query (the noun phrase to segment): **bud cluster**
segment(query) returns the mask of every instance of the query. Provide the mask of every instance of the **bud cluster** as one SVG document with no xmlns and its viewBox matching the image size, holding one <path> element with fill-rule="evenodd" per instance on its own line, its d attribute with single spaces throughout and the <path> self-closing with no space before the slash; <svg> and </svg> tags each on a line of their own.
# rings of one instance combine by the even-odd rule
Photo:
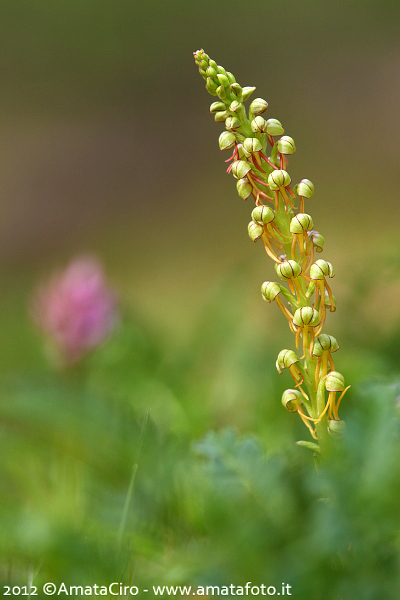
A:
<svg viewBox="0 0 400 600">
<path fill-rule="evenodd" d="M 339 347 L 334 337 L 322 333 L 328 311 L 336 311 L 336 302 L 328 282 L 335 275 L 332 264 L 322 259 L 314 260 L 316 253 L 324 250 L 324 238 L 314 227 L 313 219 L 305 210 L 305 200 L 314 197 L 314 184 L 307 178 L 293 186 L 288 170 L 289 158 L 297 150 L 293 138 L 284 134 L 283 125 L 276 119 L 262 117 L 269 105 L 263 98 L 255 98 L 246 109 L 245 103 L 254 91 L 255 87 L 242 87 L 231 73 L 211 59 L 202 49 L 193 54 L 200 73 L 206 82 L 206 90 L 219 99 L 211 104 L 210 111 L 217 122 L 225 122 L 225 130 L 219 137 L 220 150 L 232 150 L 227 171 L 234 176 L 239 196 L 245 200 L 252 198 L 255 204 L 248 227 L 249 238 L 255 242 L 260 240 L 268 256 L 274 261 L 277 274 L 282 283 L 265 281 L 261 287 L 263 300 L 277 303 L 295 337 L 296 348 L 301 348 L 301 357 L 291 350 L 284 350 L 278 355 L 277 366 L 279 374 L 286 368 L 293 377 L 295 388 L 284 391 L 282 403 L 289 411 L 298 413 L 314 438 L 322 443 L 328 439 L 328 434 L 337 437 L 343 430 L 344 422 L 339 419 L 338 412 L 339 405 L 347 389 L 342 375 L 335 371 L 332 355 Z"/>
</svg>

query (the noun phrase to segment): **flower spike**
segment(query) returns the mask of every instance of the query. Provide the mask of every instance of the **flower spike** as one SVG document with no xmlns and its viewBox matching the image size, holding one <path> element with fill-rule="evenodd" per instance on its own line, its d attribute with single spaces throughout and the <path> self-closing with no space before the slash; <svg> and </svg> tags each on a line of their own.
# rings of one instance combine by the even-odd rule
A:
<svg viewBox="0 0 400 600">
<path fill-rule="evenodd" d="M 253 198 L 255 204 L 248 227 L 249 236 L 254 241 L 261 239 L 266 253 L 275 262 L 275 268 L 281 283 L 266 281 L 261 286 L 262 297 L 267 303 L 276 302 L 295 336 L 296 348 L 302 347 L 303 354 L 300 359 L 293 350 L 285 349 L 279 353 L 276 363 L 279 374 L 288 369 L 293 379 L 295 388 L 286 390 L 282 397 L 282 405 L 291 412 L 298 414 L 312 436 L 321 446 L 313 442 L 303 442 L 322 451 L 322 444 L 331 437 L 341 437 L 345 422 L 338 417 L 339 406 L 347 390 L 343 375 L 336 371 L 332 355 L 340 349 L 335 338 L 322 332 L 328 308 L 333 313 L 336 309 L 336 300 L 327 281 L 335 276 L 332 264 L 322 259 L 314 260 L 314 254 L 323 252 L 325 240 L 321 233 L 314 229 L 313 218 L 305 209 L 305 202 L 314 196 L 314 185 L 310 179 L 302 179 L 291 189 L 291 177 L 288 171 L 288 159 L 297 151 L 293 138 L 286 134 L 279 119 L 262 117 L 268 107 L 268 102 L 260 97 L 253 99 L 246 108 L 246 104 L 256 87 L 242 87 L 232 74 L 213 60 L 202 49 L 194 52 L 194 59 L 208 91 L 215 98 L 209 109 L 216 122 L 224 123 L 225 129 L 219 136 L 220 150 L 231 150 L 227 172 L 235 177 L 238 195 L 245 200 Z"/>
</svg>

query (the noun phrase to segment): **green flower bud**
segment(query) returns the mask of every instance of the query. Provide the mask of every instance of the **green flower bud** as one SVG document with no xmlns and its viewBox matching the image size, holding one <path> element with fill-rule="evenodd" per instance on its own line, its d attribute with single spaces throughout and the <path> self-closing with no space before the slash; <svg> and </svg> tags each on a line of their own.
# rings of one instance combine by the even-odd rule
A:
<svg viewBox="0 0 400 600">
<path fill-rule="evenodd" d="M 305 213 L 299 213 L 291 219 L 290 226 L 290 232 L 295 234 L 299 234 L 312 229 L 313 225 L 313 221 L 311 216 Z"/>
<path fill-rule="evenodd" d="M 283 392 L 282 398 L 282 405 L 288 410 L 292 412 L 296 412 L 303 402 L 303 397 L 301 393 L 297 390 L 293 389 L 288 389 Z"/>
<path fill-rule="evenodd" d="M 217 70 L 217 65 L 216 61 L 212 60 L 214 59 L 209 59 L 209 65 L 216 70 Z"/>
<path fill-rule="evenodd" d="M 343 436 L 345 429 L 346 424 L 345 421 L 341 420 L 328 420 L 328 432 L 334 437 L 339 437 Z"/>
<path fill-rule="evenodd" d="M 332 353 L 337 351 L 339 348 L 336 338 L 330 335 L 325 334 L 321 334 L 315 338 L 312 355 L 317 356 L 322 356 L 324 351 Z"/>
<path fill-rule="evenodd" d="M 245 153 L 249 156 L 255 152 L 263 151 L 262 150 L 262 145 L 260 141 L 256 138 L 250 137 L 252 138 L 246 138 L 243 142 L 243 148 Z"/>
<path fill-rule="evenodd" d="M 255 115 L 258 115 L 262 113 L 267 109 L 268 105 L 268 104 L 264 99 L 260 98 L 255 98 L 251 103 L 249 108 L 251 112 Z"/>
<path fill-rule="evenodd" d="M 226 110 L 226 106 L 223 102 L 217 101 L 215 102 L 213 102 L 210 106 L 210 113 L 212 114 L 220 111 L 224 111 Z"/>
<path fill-rule="evenodd" d="M 235 112 L 242 107 L 243 107 L 243 104 L 235 100 L 230 105 L 229 109 L 231 112 Z"/>
<path fill-rule="evenodd" d="M 283 349 L 278 355 L 276 363 L 276 367 L 279 374 L 281 374 L 285 368 L 290 368 L 294 364 L 299 362 L 299 358 L 297 356 L 294 351 L 287 349 Z"/>
<path fill-rule="evenodd" d="M 266 131 L 266 122 L 264 118 L 260 116 L 256 116 L 251 122 L 251 128 L 254 133 L 262 133 Z"/>
<path fill-rule="evenodd" d="M 296 149 L 294 141 L 291 137 L 287 136 L 282 136 L 277 142 L 277 147 L 278 151 L 282 154 L 289 155 L 294 153 Z"/>
<path fill-rule="evenodd" d="M 267 224 L 273 221 L 275 217 L 275 214 L 272 209 L 264 205 L 256 206 L 253 210 L 251 214 L 252 220 L 259 223 Z"/>
<path fill-rule="evenodd" d="M 234 76 L 231 72 L 227 72 L 224 74 L 226 74 L 230 82 L 230 84 L 235 84 L 236 82 L 236 80 Z"/>
<path fill-rule="evenodd" d="M 306 306 L 298 309 L 294 312 L 293 322 L 296 326 L 301 327 L 309 325 L 313 327 L 320 323 L 320 318 L 319 314 L 317 310 L 311 307 Z"/>
<path fill-rule="evenodd" d="M 252 194 L 253 188 L 252 186 L 246 178 L 243 178 L 238 180 L 236 185 L 239 196 L 245 200 Z"/>
<path fill-rule="evenodd" d="M 285 132 L 279 120 L 272 118 L 271 118 L 266 121 L 266 133 L 267 133 L 272 136 L 281 135 Z"/>
<path fill-rule="evenodd" d="M 245 86 L 242 91 L 243 101 L 246 101 L 250 96 L 256 89 L 256 87 L 253 87 Z"/>
<path fill-rule="evenodd" d="M 230 115 L 231 114 L 227 111 L 219 111 L 221 112 L 216 112 L 214 116 L 214 120 L 217 122 L 225 122 L 226 120 Z"/>
<path fill-rule="evenodd" d="M 303 403 L 304 398 L 298 390 L 285 390 L 282 395 L 282 403 L 284 407 L 291 412 L 296 412 L 300 407 Z"/>
<path fill-rule="evenodd" d="M 329 275 L 330 278 L 334 277 L 334 272 L 332 264 L 322 259 L 320 259 L 310 266 L 310 278 L 314 280 L 322 280 Z"/>
<path fill-rule="evenodd" d="M 287 187 L 291 184 L 291 179 L 287 171 L 283 170 L 273 170 L 268 177 L 268 184 L 271 190 L 276 191 L 283 187 Z"/>
<path fill-rule="evenodd" d="M 205 66 L 208 66 L 209 56 L 205 53 L 203 49 L 199 49 L 201 50 L 196 51 L 193 53 L 196 64 L 200 66 L 205 62 Z"/>
<path fill-rule="evenodd" d="M 210 95 L 215 96 L 217 96 L 217 94 L 213 86 L 212 87 L 212 83 L 210 85 L 207 81 L 206 86 L 206 88 Z M 208 80 L 211 82 L 213 81 L 212 80 Z"/>
<path fill-rule="evenodd" d="M 280 285 L 274 282 L 266 281 L 261 285 L 261 290 L 262 296 L 264 300 L 270 302 L 274 301 L 277 295 L 281 293 L 281 290 Z"/>
<path fill-rule="evenodd" d="M 245 161 L 241 160 L 237 160 L 239 161 L 234 161 L 232 164 L 232 173 L 236 179 L 240 179 L 244 178 L 251 169 L 251 167 L 249 163 Z"/>
<path fill-rule="evenodd" d="M 263 235 L 264 231 L 264 230 L 263 226 L 259 225 L 259 224 L 252 221 L 248 224 L 248 232 L 250 239 L 255 242 L 256 241 Z"/>
<path fill-rule="evenodd" d="M 224 87 L 228 87 L 230 86 L 230 82 L 228 78 L 225 74 L 218 74 L 216 73 L 217 80 L 219 81 L 220 85 L 222 85 Z"/>
<path fill-rule="evenodd" d="M 215 92 L 217 90 L 218 86 L 210 77 L 207 77 L 207 81 L 206 86 L 208 91 L 213 91 Z"/>
<path fill-rule="evenodd" d="M 242 91 L 243 93 L 242 87 L 237 83 L 232 83 L 230 86 L 231 91 L 236 97 L 239 102 L 241 102 L 243 98 Z"/>
<path fill-rule="evenodd" d="M 224 86 L 221 85 L 217 87 L 215 91 L 216 91 L 216 95 L 222 100 L 224 100 L 225 99 L 227 94 L 226 95 L 226 91 L 224 87 Z"/>
<path fill-rule="evenodd" d="M 301 267 L 296 261 L 292 260 L 286 260 L 279 264 L 276 264 L 275 267 L 277 273 L 280 278 L 285 281 L 290 280 L 294 278 L 299 276 L 302 271 Z"/>
<path fill-rule="evenodd" d="M 318 231 L 314 230 L 313 230 L 309 232 L 309 236 L 317 252 L 321 252 L 323 251 L 325 239 L 324 238 Z"/>
<path fill-rule="evenodd" d="M 236 140 L 236 137 L 234 133 L 227 131 L 223 131 L 219 137 L 219 146 L 221 150 L 224 150 L 232 148 L 235 144 Z"/>
<path fill-rule="evenodd" d="M 226 120 L 225 124 L 227 129 L 230 130 L 234 131 L 239 129 L 241 125 L 240 120 L 236 117 L 228 117 Z"/>
<path fill-rule="evenodd" d="M 217 75 L 217 72 L 213 67 L 209 66 L 206 70 L 206 75 L 212 79 L 215 79 Z"/>
<path fill-rule="evenodd" d="M 332 371 L 326 376 L 325 381 L 325 388 L 327 391 L 340 392 L 345 389 L 345 382 L 344 378 L 342 374 L 336 371 Z"/>
<path fill-rule="evenodd" d="M 312 182 L 308 179 L 302 179 L 295 187 L 295 191 L 298 195 L 303 197 L 310 198 L 314 195 L 314 186 Z"/>
<path fill-rule="evenodd" d="M 218 73 L 226 75 L 226 71 L 224 67 L 220 65 L 217 66 L 217 71 Z"/>
</svg>

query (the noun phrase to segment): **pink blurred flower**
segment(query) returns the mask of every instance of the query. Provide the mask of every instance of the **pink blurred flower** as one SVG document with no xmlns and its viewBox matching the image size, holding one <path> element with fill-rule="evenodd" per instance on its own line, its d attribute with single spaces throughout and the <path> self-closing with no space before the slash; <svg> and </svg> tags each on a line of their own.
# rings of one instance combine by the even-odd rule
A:
<svg viewBox="0 0 400 600">
<path fill-rule="evenodd" d="M 118 319 L 115 296 L 106 283 L 102 267 L 94 258 L 82 257 L 74 260 L 63 272 L 54 275 L 48 284 L 39 288 L 35 296 L 33 306 L 33 316 L 35 321 L 56 348 L 66 362 L 71 363 L 78 361 L 86 352 L 96 347 L 103 342 L 114 328 Z"/>
</svg>

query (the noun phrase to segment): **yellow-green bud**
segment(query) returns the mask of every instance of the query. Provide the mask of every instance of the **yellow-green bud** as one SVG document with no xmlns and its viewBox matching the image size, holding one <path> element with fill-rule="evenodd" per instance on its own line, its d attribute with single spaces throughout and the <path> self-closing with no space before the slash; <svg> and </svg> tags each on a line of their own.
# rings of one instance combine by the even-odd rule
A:
<svg viewBox="0 0 400 600">
<path fill-rule="evenodd" d="M 282 154 L 289 155 L 294 153 L 296 149 L 295 144 L 293 138 L 292 138 L 288 136 L 282 136 L 277 142 L 277 147 L 278 151 Z"/>
<path fill-rule="evenodd" d="M 322 280 L 327 276 L 331 278 L 334 277 L 334 272 L 332 264 L 322 259 L 320 259 L 310 266 L 310 278 L 314 280 Z"/>
<path fill-rule="evenodd" d="M 299 276 L 302 270 L 300 265 L 296 261 L 292 260 L 286 260 L 279 264 L 276 264 L 275 267 L 277 273 L 280 278 L 285 281 L 290 280 Z"/>
<path fill-rule="evenodd" d="M 236 82 L 236 80 L 234 76 L 231 72 L 227 72 L 227 70 L 225 73 L 227 76 L 230 82 L 230 84 L 235 84 Z"/>
<path fill-rule="evenodd" d="M 216 92 L 216 90 L 218 87 L 218 85 L 209 77 L 207 77 L 207 81 L 206 86 L 208 91 L 211 91 Z"/>
<path fill-rule="evenodd" d="M 224 87 L 228 87 L 230 86 L 230 82 L 228 78 L 225 74 L 221 74 L 219 72 L 216 76 L 221 86 L 222 85 Z"/>
<path fill-rule="evenodd" d="M 328 420 L 328 432 L 334 437 L 339 437 L 343 436 L 345 429 L 346 424 L 345 421 L 341 420 Z"/>
<path fill-rule="evenodd" d="M 236 140 L 236 138 L 235 134 L 231 132 L 226 131 L 221 133 L 219 137 L 219 146 L 221 150 L 224 150 L 232 148 L 235 144 Z"/>
<path fill-rule="evenodd" d="M 305 213 L 299 213 L 291 219 L 290 226 L 290 232 L 295 234 L 299 234 L 312 229 L 313 225 L 313 221 L 311 216 Z"/>
<path fill-rule="evenodd" d="M 217 72 L 213 67 L 209 66 L 206 70 L 206 75 L 212 79 L 216 79 L 214 78 L 217 76 Z"/>
<path fill-rule="evenodd" d="M 253 210 L 251 214 L 252 220 L 256 222 L 267 224 L 273 221 L 275 217 L 275 213 L 271 208 L 264 205 L 256 206 Z"/>
<path fill-rule="evenodd" d="M 241 160 L 237 160 L 239 161 L 234 161 L 232 164 L 232 173 L 236 179 L 240 179 L 244 178 L 251 169 L 251 167 L 249 163 L 245 161 Z"/>
<path fill-rule="evenodd" d="M 321 334 L 315 338 L 312 355 L 317 356 L 322 356 L 324 351 L 332 353 L 337 351 L 339 348 L 336 338 L 330 335 L 326 334 Z"/>
<path fill-rule="evenodd" d="M 272 190 L 276 191 L 283 187 L 289 186 L 291 182 L 291 179 L 287 171 L 283 170 L 273 170 L 268 177 L 268 184 L 271 189 Z"/>
<path fill-rule="evenodd" d="M 260 116 L 256 116 L 251 122 L 251 128 L 254 133 L 262 133 L 266 131 L 266 122 L 264 118 Z"/>
<path fill-rule="evenodd" d="M 275 282 L 266 281 L 261 285 L 261 290 L 262 296 L 265 301 L 271 302 L 275 300 L 276 296 L 280 294 L 281 293 L 281 289 L 279 285 Z"/>
<path fill-rule="evenodd" d="M 251 138 L 246 138 L 243 142 L 243 148 L 245 153 L 249 156 L 255 152 L 258 152 L 262 150 L 262 145 L 260 141 L 256 138 L 250 137 Z"/>
<path fill-rule="evenodd" d="M 242 93 L 243 97 L 243 101 L 246 101 L 250 96 L 256 89 L 256 87 L 247 86 L 243 88 Z"/>
<path fill-rule="evenodd" d="M 233 131 L 237 130 L 239 129 L 241 125 L 240 120 L 236 117 L 228 117 L 225 122 L 226 129 Z"/>
<path fill-rule="evenodd" d="M 299 361 L 299 359 L 294 351 L 287 349 L 283 349 L 278 355 L 276 363 L 276 367 L 279 374 L 281 374 L 284 369 L 288 368 Z"/>
<path fill-rule="evenodd" d="M 324 247 L 325 240 L 323 236 L 318 231 L 314 230 L 313 230 L 309 232 L 309 236 L 317 252 L 322 252 Z"/>
<path fill-rule="evenodd" d="M 267 133 L 272 136 L 281 135 L 285 132 L 279 120 L 272 118 L 271 118 L 266 121 L 266 133 Z"/>
<path fill-rule="evenodd" d="M 242 107 L 243 107 L 243 104 L 235 100 L 230 105 L 229 109 L 231 112 L 235 112 Z"/>
<path fill-rule="evenodd" d="M 222 100 L 226 99 L 226 97 L 227 95 L 225 87 L 221 85 L 217 87 L 215 91 L 216 91 L 216 95 Z"/>
<path fill-rule="evenodd" d="M 243 98 L 243 90 L 241 86 L 237 83 L 235 82 L 230 85 L 231 92 L 234 94 L 239 102 L 241 102 Z"/>
<path fill-rule="evenodd" d="M 249 109 L 254 115 L 258 115 L 262 113 L 266 110 L 268 106 L 268 102 L 261 98 L 255 98 L 251 103 L 249 107 Z"/>
<path fill-rule="evenodd" d="M 216 71 L 217 69 L 217 64 L 215 60 L 211 59 L 209 59 L 209 65 L 215 69 Z"/>
<path fill-rule="evenodd" d="M 193 53 L 196 64 L 197 64 L 201 61 L 207 61 L 207 65 L 210 57 L 205 53 L 204 49 L 201 48 Z"/>
<path fill-rule="evenodd" d="M 301 308 L 297 309 L 294 314 L 293 321 L 294 324 L 299 327 L 303 327 L 308 325 L 313 327 L 320 323 L 320 318 L 319 314 L 317 310 L 311 307 L 306 306 Z"/>
<path fill-rule="evenodd" d="M 248 224 L 248 233 L 251 240 L 255 242 L 263 235 L 264 231 L 264 230 L 263 226 L 259 225 L 259 224 L 252 221 Z"/>
<path fill-rule="evenodd" d="M 214 120 L 217 122 L 225 122 L 226 120 L 230 115 L 231 114 L 227 111 L 218 111 L 220 112 L 216 112 L 214 116 Z"/>
<path fill-rule="evenodd" d="M 227 73 L 224 67 L 220 65 L 217 66 L 217 71 L 218 73 L 226 75 Z"/>
<path fill-rule="evenodd" d="M 298 195 L 303 197 L 310 198 L 314 195 L 314 186 L 312 182 L 308 179 L 302 179 L 295 187 L 295 191 Z"/>
<path fill-rule="evenodd" d="M 336 371 L 332 371 L 326 376 L 325 381 L 325 389 L 328 391 L 332 391 L 337 392 L 345 390 L 345 382 L 344 378 L 342 374 Z"/>
<path fill-rule="evenodd" d="M 282 405 L 288 410 L 292 412 L 296 412 L 303 402 L 303 397 L 301 393 L 297 390 L 293 389 L 288 389 L 283 392 L 282 399 Z"/>
<path fill-rule="evenodd" d="M 224 103 L 219 101 L 215 101 L 217 102 L 213 102 L 210 106 L 210 113 L 212 114 L 221 111 L 225 111 L 226 109 L 226 107 Z"/>
<path fill-rule="evenodd" d="M 243 178 L 238 180 L 236 185 L 239 196 L 245 200 L 252 194 L 253 188 L 252 186 L 246 178 Z"/>
</svg>

